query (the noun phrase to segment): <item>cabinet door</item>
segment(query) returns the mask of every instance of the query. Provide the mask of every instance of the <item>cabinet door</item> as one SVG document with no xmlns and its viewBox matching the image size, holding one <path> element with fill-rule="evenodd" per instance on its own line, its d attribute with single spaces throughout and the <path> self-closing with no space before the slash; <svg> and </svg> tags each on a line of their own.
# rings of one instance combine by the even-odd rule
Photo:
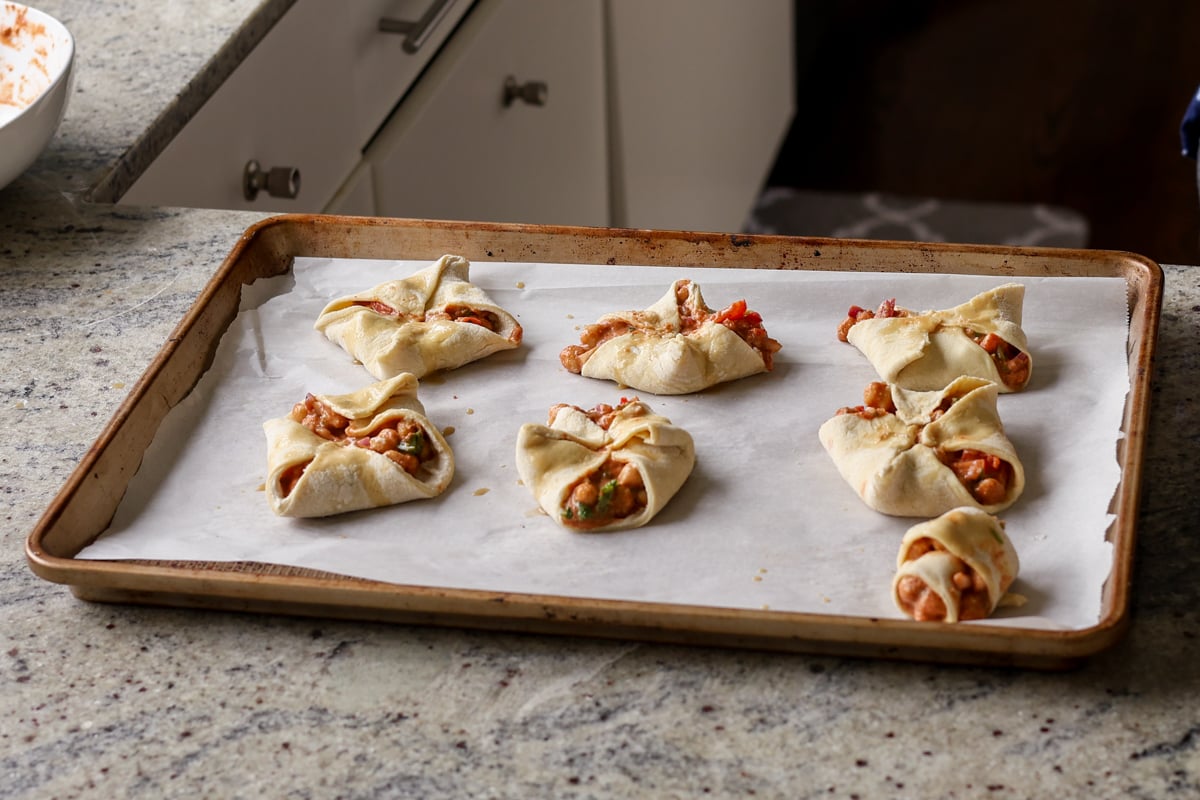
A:
<svg viewBox="0 0 1200 800">
<path fill-rule="evenodd" d="M 794 112 L 792 0 L 609 0 L 610 58 L 614 222 L 615 226 L 718 231 L 740 231 L 774 162 Z"/>
<path fill-rule="evenodd" d="M 410 21 L 419 19 L 435 0 L 361 0 L 337 5 L 326 0 L 297 0 L 121 199 L 121 203 L 301 212 L 321 212 L 360 160 L 363 148 L 468 8 L 471 0 L 453 0 L 424 44 L 414 53 L 404 51 L 401 36 L 380 31 L 379 20 L 386 17 Z M 300 190 L 295 199 L 274 198 L 263 190 L 253 201 L 243 197 L 243 172 L 252 158 L 263 168 L 292 167 L 300 172 Z"/>
<path fill-rule="evenodd" d="M 371 173 L 367 164 L 360 162 L 324 209 L 324 213 L 342 215 L 375 216 L 374 193 Z"/>
<path fill-rule="evenodd" d="M 603 28 L 600 0 L 480 0 L 364 155 L 373 172 L 377 213 L 386 216 L 589 225 L 606 225 L 609 219 Z M 547 84 L 544 106 L 517 100 L 505 103 L 505 82 L 510 77 L 519 85 L 533 80 Z"/>
</svg>

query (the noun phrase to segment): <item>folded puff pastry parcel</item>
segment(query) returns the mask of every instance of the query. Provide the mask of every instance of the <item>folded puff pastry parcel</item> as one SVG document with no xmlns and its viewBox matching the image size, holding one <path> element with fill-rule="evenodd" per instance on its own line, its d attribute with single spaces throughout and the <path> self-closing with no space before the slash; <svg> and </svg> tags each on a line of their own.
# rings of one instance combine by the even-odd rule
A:
<svg viewBox="0 0 1200 800">
<path fill-rule="evenodd" d="M 774 354 L 781 345 L 766 334 L 760 314 L 748 309 L 743 299 L 718 312 L 706 306 L 699 285 L 686 279 L 676 281 L 660 299 L 647 309 L 606 314 L 583 331 L 580 344 L 567 346 L 559 355 L 564 368 L 586 377 L 611 380 L 628 387 L 662 396 L 695 393 L 711 386 L 772 370 Z"/>
<path fill-rule="evenodd" d="M 406 278 L 384 282 L 368 290 L 332 301 L 322 310 L 314 327 L 356 359 L 379 381 L 406 372 L 419 378 L 438 370 L 453 369 L 500 351 L 518 347 L 524 332 L 514 316 L 493 302 L 483 290 L 469 282 L 469 260 L 460 256 L 445 255 L 432 265 Z"/>
<path fill-rule="evenodd" d="M 993 513 L 1013 505 L 1026 484 L 1023 467 L 1010 440 L 1006 436 L 997 409 L 998 385 L 978 378 L 960 377 L 938 392 L 916 392 L 879 382 L 870 384 L 864 393 L 864 406 L 842 408 L 819 428 L 819 438 L 843 477 L 870 508 L 888 515 L 932 517 L 959 506 L 974 506 Z"/>
<path fill-rule="evenodd" d="M 946 310 L 917 312 L 895 306 L 894 300 L 886 301 L 874 312 L 853 305 L 838 330 L 839 338 L 852 344 L 864 354 L 883 380 L 910 389 L 927 391 L 939 389 L 963 374 L 996 382 L 1003 392 L 1018 391 L 1027 385 L 1033 370 L 1026 336 L 1021 326 L 1024 285 L 1009 283 L 989 290 L 956 307 Z"/>
<path fill-rule="evenodd" d="M 308 395 L 304 401 L 295 405 L 289 415 L 263 423 L 268 445 L 268 477 L 265 490 L 272 509 L 277 515 L 295 517 L 318 517 L 438 496 L 449 486 L 455 470 L 454 455 L 440 431 L 427 418 L 417 396 L 418 382 L 413 375 L 405 373 L 345 395 Z"/>
<path fill-rule="evenodd" d="M 906 532 L 900 547 L 892 590 L 894 602 L 902 612 L 916 620 L 953 622 L 987 618 L 1002 601 L 1018 606 L 1025 598 L 1005 594 L 1019 572 L 1019 560 L 1002 521 L 983 511 L 968 507 L 953 509 L 934 519 L 915 525 Z"/>
<path fill-rule="evenodd" d="M 689 477 L 695 462 L 694 442 L 690 434 L 640 401 L 623 399 L 617 407 L 601 404 L 588 411 L 564 403 L 551 408 L 547 425 L 527 423 L 520 428 L 516 448 L 516 464 L 523 483 L 531 490 L 540 507 L 560 526 L 575 531 L 593 532 L 631 529 L 645 525 L 664 507 Z"/>
</svg>

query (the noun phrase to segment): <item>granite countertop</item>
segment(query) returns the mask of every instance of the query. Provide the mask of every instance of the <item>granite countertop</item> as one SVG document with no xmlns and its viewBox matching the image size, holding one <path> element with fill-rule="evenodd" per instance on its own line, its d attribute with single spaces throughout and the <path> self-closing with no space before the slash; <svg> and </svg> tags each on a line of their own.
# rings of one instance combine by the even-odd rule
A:
<svg viewBox="0 0 1200 800">
<path fill-rule="evenodd" d="M 67 118 L 51 147 L 25 176 L 0 192 L 0 401 L 7 434 L 0 445 L 2 645 L 0 649 L 0 759 L 5 797 L 602 797 L 606 796 L 955 797 L 1195 797 L 1200 791 L 1200 589 L 1199 505 L 1188 460 L 1195 442 L 1199 271 L 1168 265 L 1149 432 L 1130 631 L 1114 648 L 1068 673 L 958 667 L 227 613 L 87 604 L 29 572 L 22 548 L 30 530 L 242 231 L 261 216 L 243 212 L 115 207 L 89 201 L 95 187 L 118 192 L 287 3 L 126 1 L 118 3 L 44 2 L 38 5 L 65 21 L 78 38 L 79 72 Z"/>
</svg>

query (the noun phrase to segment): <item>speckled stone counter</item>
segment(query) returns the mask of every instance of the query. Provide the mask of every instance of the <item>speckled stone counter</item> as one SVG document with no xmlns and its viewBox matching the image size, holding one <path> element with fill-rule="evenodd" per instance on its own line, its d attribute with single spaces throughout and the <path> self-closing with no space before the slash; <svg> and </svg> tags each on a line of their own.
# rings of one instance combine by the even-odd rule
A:
<svg viewBox="0 0 1200 800">
<path fill-rule="evenodd" d="M 23 552 L 25 537 L 236 239 L 258 216 L 246 213 L 115 208 L 83 202 L 81 195 L 120 163 L 138 163 L 136 143 L 258 7 L 248 2 L 41 4 L 68 22 L 80 40 L 81 70 L 63 131 L 31 172 L 0 193 L 0 415 L 6 434 L 0 442 L 0 796 L 25 798 L 610 797 L 965 798 L 1159 798 L 1200 796 L 1200 545 L 1193 456 L 1200 427 L 1198 336 L 1200 269 L 1168 266 L 1136 562 L 1133 623 L 1125 640 L 1076 671 L 1061 674 L 884 662 L 194 611 L 86 604 L 28 571 Z"/>
</svg>

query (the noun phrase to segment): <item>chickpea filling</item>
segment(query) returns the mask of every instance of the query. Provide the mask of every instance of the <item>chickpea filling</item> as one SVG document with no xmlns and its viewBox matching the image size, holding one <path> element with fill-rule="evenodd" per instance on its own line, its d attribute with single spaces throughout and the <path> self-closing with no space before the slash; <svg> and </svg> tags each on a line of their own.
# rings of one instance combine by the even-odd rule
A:
<svg viewBox="0 0 1200 800">
<path fill-rule="evenodd" d="M 1028 355 L 993 332 L 985 334 L 969 329 L 963 329 L 965 334 L 991 355 L 1002 381 L 1006 387 L 1012 390 L 1018 390 L 1028 382 L 1030 374 L 1030 361 Z M 895 299 L 891 298 L 882 302 L 875 312 L 856 305 L 850 307 L 844 320 L 838 325 L 837 338 L 843 342 L 847 342 L 850 329 L 858 322 L 868 319 L 879 318 L 905 317 L 910 314 L 905 310 L 896 308 Z"/>
<path fill-rule="evenodd" d="M 616 406 L 603 403 L 598 404 L 590 410 L 585 410 L 576 406 L 564 403 L 555 405 L 550 409 L 548 417 L 548 424 L 553 425 L 558 413 L 565 409 L 574 409 L 583 413 L 593 422 L 605 431 L 609 429 L 617 414 L 627 408 L 630 404 L 639 402 L 638 398 L 630 398 L 622 397 Z M 644 407 L 631 410 L 630 416 L 640 416 L 646 413 L 646 409 Z"/>
<path fill-rule="evenodd" d="M 350 437 L 346 430 L 351 421 L 309 393 L 303 402 L 295 404 L 289 416 L 292 420 L 304 426 L 323 439 L 344 446 L 360 447 L 382 455 L 409 474 L 415 476 L 427 463 L 436 459 L 438 455 L 428 434 L 421 426 L 408 420 L 396 419 L 364 436 Z M 286 497 L 292 492 L 311 461 L 293 465 L 282 472 L 279 478 L 281 495 Z"/>
<path fill-rule="evenodd" d="M 990 603 L 986 581 L 981 574 L 956 557 L 955 570 L 951 577 L 951 582 L 958 594 L 958 620 L 984 619 L 990 614 Z M 942 597 L 932 590 L 924 580 L 914 575 L 905 575 L 897 582 L 897 596 L 902 607 L 909 616 L 918 621 L 944 621 L 948 615 L 948 610 Z M 946 551 L 941 544 L 930 538 L 922 538 L 912 543 L 906 554 L 906 561 L 912 561 L 931 551 Z"/>
<path fill-rule="evenodd" d="M 585 326 L 581 336 L 581 342 L 577 345 L 569 345 L 560 352 L 560 361 L 565 369 L 579 375 L 582 371 L 583 365 L 593 352 L 602 344 L 610 339 L 623 335 L 634 328 L 630 324 L 622 320 L 608 320 Z"/>
<path fill-rule="evenodd" d="M 648 499 L 642 476 L 633 464 L 618 461 L 610 457 L 595 471 L 581 478 L 569 491 L 561 513 L 565 525 L 580 530 L 597 528 L 638 513 L 646 507 Z"/>
<path fill-rule="evenodd" d="M 450 304 L 443 311 L 426 314 L 426 320 L 443 319 L 448 319 L 452 321 L 480 326 L 492 332 L 498 332 L 501 326 L 500 317 L 492 311 L 477 309 L 461 304 Z"/>
<path fill-rule="evenodd" d="M 1003 502 L 1007 495 L 1013 475 L 1013 470 L 1010 464 L 997 456 L 974 450 L 938 451 L 939 459 L 951 469 L 977 502 L 983 505 L 993 505 Z"/>
<path fill-rule="evenodd" d="M 970 329 L 964 329 L 965 334 L 991 355 L 1002 382 L 1009 389 L 1018 390 L 1028 382 L 1030 374 L 1030 363 L 1028 355 L 1009 343 L 993 332 L 983 334 Z"/>
<path fill-rule="evenodd" d="M 868 420 L 896 412 L 896 406 L 892 397 L 889 385 L 885 382 L 878 381 L 868 384 L 864 389 L 862 405 L 844 407 L 837 410 L 836 415 L 854 414 Z M 933 422 L 946 413 L 960 397 L 955 395 L 947 395 L 931 413 L 929 422 Z"/>
<path fill-rule="evenodd" d="M 447 319 L 451 321 L 477 325 L 493 332 L 498 332 L 501 326 L 500 317 L 492 311 L 474 308 L 461 304 L 451 304 L 441 311 L 431 312 L 419 318 L 412 318 L 416 321 L 429 321 Z M 364 307 L 380 315 L 398 318 L 402 316 L 398 310 L 380 301 L 356 301 L 354 305 Z"/>
<path fill-rule="evenodd" d="M 887 383 L 876 381 L 868 384 L 863 390 L 863 405 L 843 407 L 837 410 L 836 415 L 855 414 L 867 420 L 871 420 L 884 415 L 895 413 L 896 407 L 892 397 L 890 388 Z"/>
<path fill-rule="evenodd" d="M 1005 501 L 1013 475 L 1013 470 L 1010 464 L 997 456 L 970 449 L 955 451 L 938 451 L 938 459 L 950 468 L 976 501 L 983 505 L 994 505 Z M 872 382 L 864 389 L 862 405 L 844 407 L 837 410 L 836 415 L 854 414 L 867 421 L 889 414 L 895 414 L 896 408 L 888 384 L 884 382 Z M 948 394 L 930 414 L 930 422 L 937 420 L 949 410 L 960 397 Z"/>
<path fill-rule="evenodd" d="M 716 312 L 706 308 L 694 308 L 686 304 L 691 294 L 687 282 L 681 281 L 676 283 L 675 294 L 682 333 L 687 334 L 694 332 L 707 322 L 711 321 L 729 328 L 760 355 L 767 370 L 773 369 L 773 355 L 781 349 L 781 344 L 767 335 L 761 315 L 748 309 L 745 299 L 737 300 L 724 310 Z M 593 351 L 606 341 L 634 330 L 653 331 L 650 322 L 642 323 L 642 315 L 635 311 L 633 321 L 609 320 L 585 326 L 579 345 L 569 345 L 560 352 L 560 362 L 569 371 L 579 374 Z"/>
</svg>

